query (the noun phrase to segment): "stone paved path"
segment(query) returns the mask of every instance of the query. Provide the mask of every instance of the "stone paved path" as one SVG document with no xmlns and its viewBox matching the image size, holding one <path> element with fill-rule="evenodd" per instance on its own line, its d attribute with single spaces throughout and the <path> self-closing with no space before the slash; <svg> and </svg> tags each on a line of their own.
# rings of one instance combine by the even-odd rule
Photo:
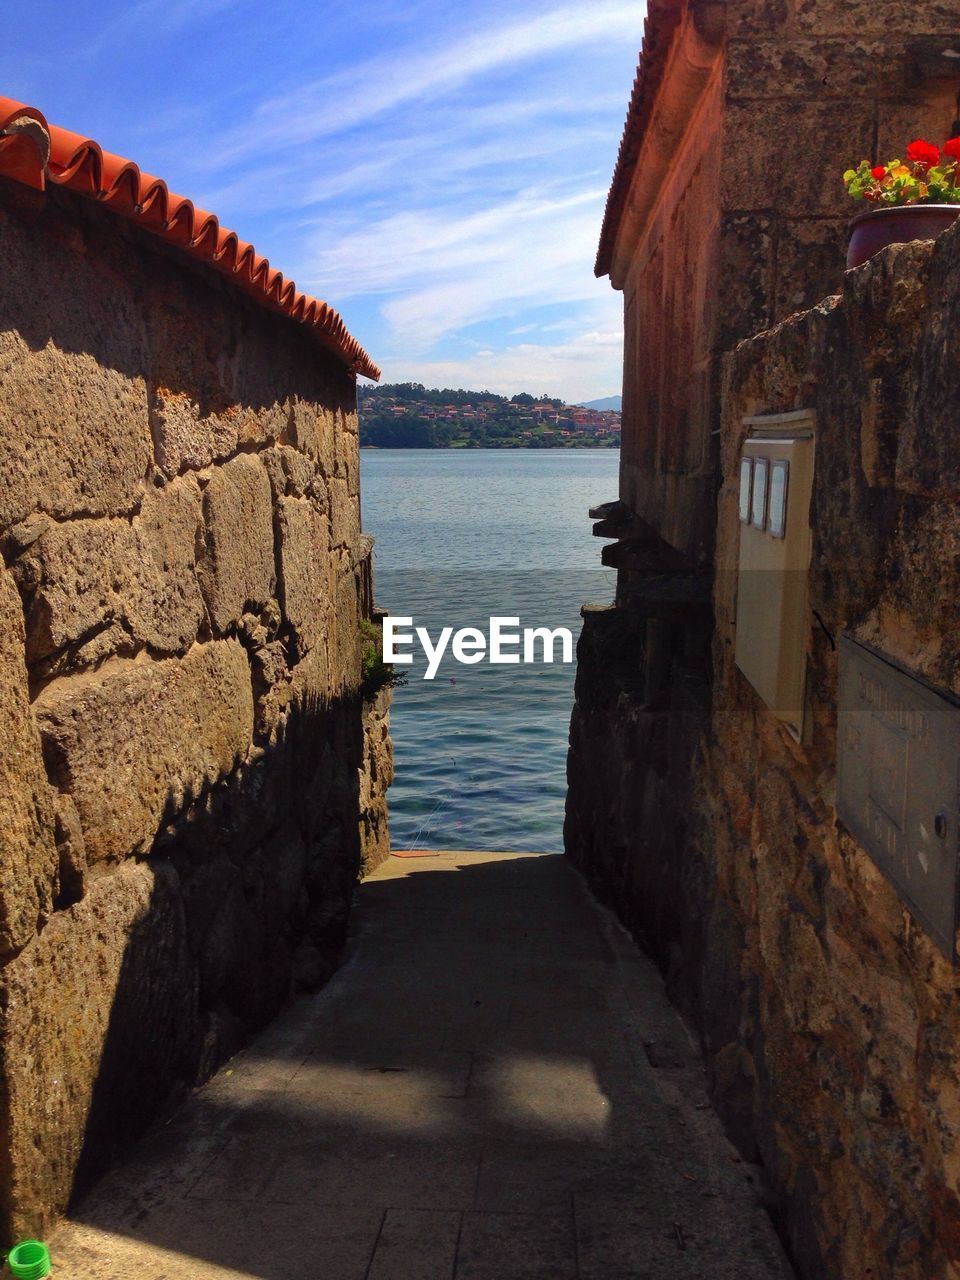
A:
<svg viewBox="0 0 960 1280">
<path fill-rule="evenodd" d="M 159 1280 L 256 1277 L 274 1280 L 786 1280 L 791 1274 L 759 1202 L 752 1170 L 737 1161 L 706 1102 L 698 1059 L 661 989 L 660 979 L 559 857 L 447 853 L 427 858 L 393 858 L 361 887 L 347 961 L 321 994 L 298 1000 L 249 1051 L 236 1058 L 167 1125 L 146 1140 L 53 1237 L 54 1277 Z"/>
</svg>

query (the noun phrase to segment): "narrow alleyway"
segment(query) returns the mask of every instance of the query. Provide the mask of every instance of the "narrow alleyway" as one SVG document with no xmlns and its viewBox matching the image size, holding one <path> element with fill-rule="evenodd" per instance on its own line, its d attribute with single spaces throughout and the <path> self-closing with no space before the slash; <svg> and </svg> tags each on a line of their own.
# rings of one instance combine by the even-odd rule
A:
<svg viewBox="0 0 960 1280">
<path fill-rule="evenodd" d="M 196 1276 L 293 1280 L 784 1280 L 791 1275 L 758 1197 L 755 1174 L 735 1157 L 705 1099 L 699 1061 L 662 991 L 657 973 L 587 893 L 565 860 L 554 856 L 447 854 L 393 859 L 361 886 L 346 962 L 319 996 L 301 999 L 97 1189 L 53 1239 L 54 1277 L 172 1280 Z"/>
</svg>

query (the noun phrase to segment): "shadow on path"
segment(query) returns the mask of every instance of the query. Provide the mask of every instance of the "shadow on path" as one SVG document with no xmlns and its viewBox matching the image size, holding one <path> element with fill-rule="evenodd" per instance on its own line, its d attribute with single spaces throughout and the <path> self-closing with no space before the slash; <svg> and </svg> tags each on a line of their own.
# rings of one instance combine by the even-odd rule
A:
<svg viewBox="0 0 960 1280">
<path fill-rule="evenodd" d="M 238 1056 L 81 1205 L 52 1241 L 56 1275 L 172 1280 L 203 1276 L 286 1280 L 751 1280 L 787 1280 L 791 1274 L 759 1199 L 755 1173 L 737 1160 L 707 1102 L 700 1062 L 652 967 L 591 897 L 565 860 L 547 855 L 441 854 L 390 861 L 360 887 L 345 962 L 320 995 L 296 1000 L 250 1050 Z"/>
</svg>

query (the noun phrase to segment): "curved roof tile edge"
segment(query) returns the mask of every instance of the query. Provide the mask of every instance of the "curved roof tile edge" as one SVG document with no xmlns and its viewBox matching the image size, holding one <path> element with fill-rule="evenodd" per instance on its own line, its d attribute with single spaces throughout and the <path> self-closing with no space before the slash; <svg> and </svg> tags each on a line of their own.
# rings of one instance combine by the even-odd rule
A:
<svg viewBox="0 0 960 1280">
<path fill-rule="evenodd" d="M 644 33 L 635 77 L 613 176 L 606 203 L 594 271 L 598 278 L 610 273 L 618 229 L 630 191 L 645 131 L 671 43 L 681 18 L 684 0 L 660 0 L 659 4 L 651 3 L 644 24 Z"/>
<path fill-rule="evenodd" d="M 339 314 L 327 304 L 301 292 L 250 245 L 219 223 L 217 217 L 195 207 L 192 202 L 171 192 L 163 181 L 142 172 L 136 164 L 104 151 L 94 140 L 48 124 L 39 110 L 0 95 L 0 173 L 42 192 L 48 182 L 92 199 L 161 238 L 189 256 L 212 267 L 269 310 L 286 315 L 306 327 L 320 343 L 338 357 L 351 371 L 377 381 L 381 372 L 347 330 Z"/>
</svg>

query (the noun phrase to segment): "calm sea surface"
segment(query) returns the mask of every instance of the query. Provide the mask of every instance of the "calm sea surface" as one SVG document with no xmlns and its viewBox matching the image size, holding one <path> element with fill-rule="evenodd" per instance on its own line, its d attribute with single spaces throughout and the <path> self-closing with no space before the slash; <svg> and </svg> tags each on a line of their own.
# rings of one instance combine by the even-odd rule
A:
<svg viewBox="0 0 960 1280">
<path fill-rule="evenodd" d="M 476 626 L 486 634 L 493 615 L 519 618 L 522 627 L 568 627 L 578 637 L 581 603 L 612 600 L 615 575 L 598 564 L 602 542 L 592 537 L 587 508 L 617 496 L 618 453 L 613 450 L 363 450 L 361 463 L 363 525 L 375 538 L 376 600 L 394 615 L 413 617 L 413 626 L 425 626 L 435 640 L 442 626 Z M 426 660 L 417 642 L 407 685 L 395 690 L 392 720 L 397 775 L 389 797 L 393 847 L 561 851 L 567 741 L 575 665 L 462 665 L 447 653 L 434 680 L 423 680 Z"/>
</svg>

